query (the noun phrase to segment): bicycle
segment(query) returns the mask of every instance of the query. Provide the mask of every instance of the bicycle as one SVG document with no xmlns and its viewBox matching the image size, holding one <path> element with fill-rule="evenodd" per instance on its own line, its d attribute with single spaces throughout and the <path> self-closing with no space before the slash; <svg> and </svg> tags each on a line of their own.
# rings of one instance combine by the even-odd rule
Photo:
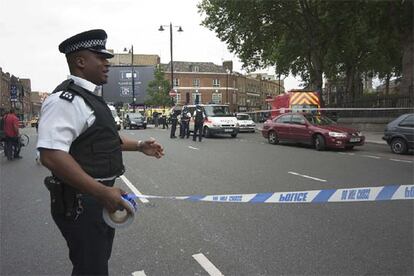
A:
<svg viewBox="0 0 414 276">
<path fill-rule="evenodd" d="M 4 154 L 7 158 L 8 160 L 12 160 L 13 158 L 14 149 L 15 145 L 11 145 L 11 148 L 8 150 L 6 150 L 6 143 L 4 139 L 2 139 L 1 144 L 0 142 L 2 149 L 3 147 Z M 17 146 L 21 149 L 23 147 L 27 146 L 29 143 L 29 136 L 25 134 L 21 134 L 18 138 L 18 142 Z M 21 158 L 20 156 L 19 158 Z"/>
<path fill-rule="evenodd" d="M 19 141 L 20 147 L 24 147 L 28 145 L 29 143 L 29 136 L 25 134 L 21 134 L 19 138 Z"/>
</svg>

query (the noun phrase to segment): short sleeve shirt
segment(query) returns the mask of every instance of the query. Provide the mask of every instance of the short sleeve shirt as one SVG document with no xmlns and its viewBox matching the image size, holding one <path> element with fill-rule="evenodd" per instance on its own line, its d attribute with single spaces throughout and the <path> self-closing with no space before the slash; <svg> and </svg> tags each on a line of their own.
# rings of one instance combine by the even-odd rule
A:
<svg viewBox="0 0 414 276">
<path fill-rule="evenodd" d="M 15 114 L 13 114 L 9 113 L 4 116 L 4 132 L 6 136 L 11 137 L 17 137 L 18 135 L 18 131 L 15 130 L 18 129 L 19 125 L 19 120 Z"/>
<path fill-rule="evenodd" d="M 68 152 L 73 141 L 94 123 L 95 119 L 94 112 L 86 103 L 83 98 L 77 95 L 74 98 L 72 102 L 59 97 L 64 91 L 52 93 L 49 97 L 48 96 L 42 105 L 39 123 L 37 148 L 42 148 L 60 150 Z M 71 75 L 67 77 L 73 79 L 75 84 L 87 90 L 92 93 L 99 94 L 100 92 L 100 87 L 84 79 Z"/>
</svg>

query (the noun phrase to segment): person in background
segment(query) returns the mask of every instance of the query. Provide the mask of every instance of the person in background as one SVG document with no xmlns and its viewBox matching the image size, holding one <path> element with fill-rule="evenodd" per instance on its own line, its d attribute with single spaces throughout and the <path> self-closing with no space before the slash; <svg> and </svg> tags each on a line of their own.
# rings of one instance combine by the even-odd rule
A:
<svg viewBox="0 0 414 276">
<path fill-rule="evenodd" d="M 180 138 L 185 138 L 183 137 L 189 138 L 190 134 L 189 127 L 189 123 L 191 118 L 191 114 L 185 107 L 182 111 L 180 121 L 181 121 L 180 132 Z"/>
<path fill-rule="evenodd" d="M 153 119 L 155 127 L 158 128 L 159 124 L 159 113 L 155 111 L 154 113 L 153 111 Z"/>
<path fill-rule="evenodd" d="M 65 54 L 70 73 L 68 79 L 60 84 L 42 104 L 39 128 L 37 148 L 40 152 L 40 162 L 51 171 L 52 176 L 46 177 L 44 182 L 50 193 L 52 217 L 66 241 L 69 251 L 69 257 L 73 266 L 72 275 L 108 275 L 108 264 L 111 254 L 115 230 L 105 223 L 102 216 L 103 207 L 111 213 L 119 209 L 128 209 L 128 203 L 121 198 L 125 191 L 113 186 L 116 178 L 124 173 L 122 151 L 137 151 L 156 158 L 161 158 L 164 154 L 162 146 L 153 139 L 139 141 L 122 136 L 118 133 L 116 125 L 110 110 L 100 95 L 100 87 L 108 81 L 109 59 L 114 55 L 105 48 L 107 33 L 103 30 L 90 30 L 68 38 L 59 45 L 59 51 Z"/>
<path fill-rule="evenodd" d="M 175 134 L 176 133 L 176 129 L 178 121 L 177 115 L 178 117 L 178 115 L 176 110 L 174 110 L 171 115 L 171 125 L 170 138 L 177 138 Z"/>
<path fill-rule="evenodd" d="M 167 129 L 169 128 L 167 118 L 166 112 L 164 111 L 162 115 L 163 130 L 164 129 L 166 128 Z"/>
<path fill-rule="evenodd" d="M 12 160 L 13 158 L 17 159 L 21 159 L 20 152 L 21 147 L 20 146 L 19 137 L 20 133 L 19 132 L 19 120 L 15 113 L 14 109 L 11 108 L 9 113 L 4 116 L 3 119 L 4 134 L 5 136 L 4 140 L 5 142 L 5 152 L 8 160 Z"/>
<path fill-rule="evenodd" d="M 193 114 L 194 120 L 194 126 L 193 141 L 196 141 L 197 135 L 198 132 L 199 142 L 203 141 L 202 140 L 202 136 L 203 126 L 205 116 L 203 111 L 200 105 L 198 105 L 197 103 L 196 108 Z"/>
</svg>

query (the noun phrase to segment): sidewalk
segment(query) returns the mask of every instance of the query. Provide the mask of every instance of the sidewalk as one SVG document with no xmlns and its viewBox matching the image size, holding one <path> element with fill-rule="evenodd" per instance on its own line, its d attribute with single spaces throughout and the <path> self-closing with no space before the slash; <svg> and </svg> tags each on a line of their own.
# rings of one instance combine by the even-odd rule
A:
<svg viewBox="0 0 414 276">
<path fill-rule="evenodd" d="M 365 142 L 367 143 L 371 143 L 387 145 L 386 140 L 385 142 L 382 138 L 383 136 L 383 132 L 364 131 L 362 131 L 362 133 L 365 137 Z M 256 125 L 256 129 L 260 132 L 262 128 L 263 124 L 264 123 L 257 123 Z"/>
</svg>

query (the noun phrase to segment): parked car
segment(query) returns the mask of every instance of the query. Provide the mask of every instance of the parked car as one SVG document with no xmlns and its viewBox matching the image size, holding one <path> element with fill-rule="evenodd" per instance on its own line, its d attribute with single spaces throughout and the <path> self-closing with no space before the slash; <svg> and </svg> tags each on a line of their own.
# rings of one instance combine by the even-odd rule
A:
<svg viewBox="0 0 414 276">
<path fill-rule="evenodd" d="M 142 128 L 146 129 L 147 125 L 147 121 L 146 119 L 141 113 L 137 112 L 138 113 L 127 113 L 125 116 L 124 122 L 123 123 L 124 129 L 129 128 L 129 129 L 136 128 Z"/>
<path fill-rule="evenodd" d="M 239 132 L 255 132 L 256 125 L 252 119 L 251 118 L 249 114 L 243 113 L 237 113 L 236 116 L 239 126 Z"/>
<path fill-rule="evenodd" d="M 263 137 L 267 138 L 270 144 L 277 144 L 281 141 L 286 141 L 313 145 L 318 150 L 323 150 L 327 148 L 344 149 L 353 149 L 354 146 L 360 146 L 364 144 L 365 138 L 360 132 L 354 129 L 341 126 L 327 117 L 322 115 L 307 113 L 287 113 L 278 116 L 271 120 L 267 120 L 263 126 L 262 133 Z"/>
<path fill-rule="evenodd" d="M 406 114 L 400 116 L 388 124 L 385 129 L 383 138 L 390 146 L 392 153 L 403 154 L 409 150 L 414 148 L 414 113 L 410 113 Z"/>
</svg>

